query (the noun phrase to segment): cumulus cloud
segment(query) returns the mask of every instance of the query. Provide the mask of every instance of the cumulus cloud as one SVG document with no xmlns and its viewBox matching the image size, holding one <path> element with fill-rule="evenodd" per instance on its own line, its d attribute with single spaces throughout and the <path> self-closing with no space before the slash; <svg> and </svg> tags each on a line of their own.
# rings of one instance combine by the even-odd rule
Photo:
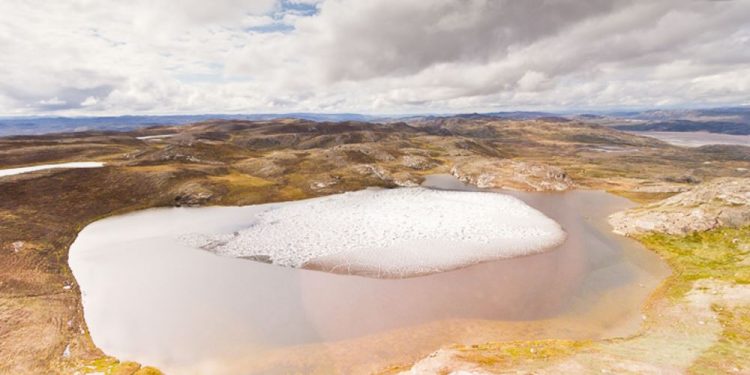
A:
<svg viewBox="0 0 750 375">
<path fill-rule="evenodd" d="M 548 109 L 602 107 L 750 104 L 750 1 L 692 1 L 666 0 L 646 2 L 630 0 L 585 2 L 574 0 L 409 0 L 222 0 L 210 2 L 195 0 L 136 0 L 125 2 L 110 0 L 75 0 L 56 2 L 37 0 L 4 0 L 0 8 L 0 114 L 62 113 L 67 114 L 327 111 L 391 112 L 443 112 L 541 108 Z"/>
</svg>

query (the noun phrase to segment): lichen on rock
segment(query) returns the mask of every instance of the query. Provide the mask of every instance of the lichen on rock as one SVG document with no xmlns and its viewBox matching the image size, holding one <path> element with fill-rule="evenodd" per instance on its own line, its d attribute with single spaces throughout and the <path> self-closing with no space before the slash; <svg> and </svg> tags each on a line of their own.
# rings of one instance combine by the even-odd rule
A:
<svg viewBox="0 0 750 375">
<path fill-rule="evenodd" d="M 655 232 L 677 235 L 684 235 L 692 232 L 709 230 L 724 226 L 737 227 L 750 223 L 750 178 L 720 178 L 697 186 L 691 190 L 673 196 L 664 200 L 645 206 L 613 214 L 609 220 L 615 232 L 626 235 L 631 235 Z"/>
</svg>

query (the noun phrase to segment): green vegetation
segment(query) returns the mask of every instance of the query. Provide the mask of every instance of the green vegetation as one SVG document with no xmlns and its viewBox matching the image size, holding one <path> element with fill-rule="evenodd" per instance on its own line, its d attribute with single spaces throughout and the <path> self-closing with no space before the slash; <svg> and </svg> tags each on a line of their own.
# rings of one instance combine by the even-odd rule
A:
<svg viewBox="0 0 750 375">
<path fill-rule="evenodd" d="M 722 228 L 706 232 L 697 232 L 683 237 L 654 233 L 637 238 L 646 246 L 659 254 L 670 264 L 674 271 L 674 275 L 668 281 L 668 295 L 672 298 L 679 298 L 691 289 L 694 281 L 705 279 L 717 280 L 740 284 L 750 284 L 750 226 L 741 228 Z"/>
<path fill-rule="evenodd" d="M 94 374 L 92 373 L 108 375 L 164 375 L 161 371 L 153 367 L 147 366 L 142 367 L 140 364 L 128 361 L 121 362 L 111 357 L 102 357 L 87 363 L 79 368 L 77 372 L 84 374 Z"/>
<path fill-rule="evenodd" d="M 505 368 L 517 366 L 523 363 L 546 362 L 565 357 L 575 353 L 592 345 L 591 341 L 553 340 L 536 340 L 534 341 L 516 341 L 475 345 L 468 347 L 458 347 L 458 358 L 464 361 L 478 364 L 486 368 L 500 367 Z"/>
<path fill-rule="evenodd" d="M 738 373 L 750 369 L 750 306 L 746 305 L 732 308 L 728 308 L 720 306 L 714 306 L 714 311 L 718 314 L 720 322 L 723 328 L 720 339 L 716 343 L 688 368 L 688 372 L 692 374 L 715 374 Z"/>
<path fill-rule="evenodd" d="M 667 297 L 680 301 L 692 287 L 695 281 L 706 280 L 725 282 L 731 285 L 750 284 L 750 226 L 740 228 L 723 228 L 706 232 L 694 233 L 683 237 L 652 234 L 639 238 L 642 242 L 665 258 L 674 269 L 675 275 L 668 280 Z M 688 368 L 688 372 L 694 374 L 713 374 L 736 373 L 750 370 L 750 301 L 740 301 L 739 305 L 735 302 L 727 301 L 712 305 L 712 309 L 717 315 L 722 328 L 719 339 Z"/>
</svg>

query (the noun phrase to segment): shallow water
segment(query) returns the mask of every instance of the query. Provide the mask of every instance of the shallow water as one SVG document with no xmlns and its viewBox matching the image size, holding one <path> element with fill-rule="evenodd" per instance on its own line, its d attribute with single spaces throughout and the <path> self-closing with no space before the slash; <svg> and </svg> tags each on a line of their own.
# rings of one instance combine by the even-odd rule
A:
<svg viewBox="0 0 750 375">
<path fill-rule="evenodd" d="M 85 228 L 71 248 L 69 261 L 83 294 L 84 314 L 94 342 L 108 354 L 153 365 L 174 373 L 264 373 L 313 372 L 367 373 L 391 364 L 413 361 L 443 346 L 457 343 L 472 344 L 496 340 L 550 338 L 599 338 L 632 332 L 640 321 L 640 306 L 648 294 L 668 272 L 663 262 L 635 242 L 610 233 L 605 218 L 610 213 L 631 206 L 626 200 L 599 191 L 576 191 L 556 194 L 511 193 L 559 222 L 570 235 L 564 245 L 547 253 L 481 264 L 449 272 L 407 279 L 377 279 L 282 267 L 240 259 L 222 257 L 186 246 L 176 239 L 177 234 L 198 228 L 218 232 L 230 231 L 258 207 L 226 207 L 155 209 L 101 220 Z M 431 176 L 425 184 L 434 188 L 469 189 L 448 176 Z"/>
</svg>

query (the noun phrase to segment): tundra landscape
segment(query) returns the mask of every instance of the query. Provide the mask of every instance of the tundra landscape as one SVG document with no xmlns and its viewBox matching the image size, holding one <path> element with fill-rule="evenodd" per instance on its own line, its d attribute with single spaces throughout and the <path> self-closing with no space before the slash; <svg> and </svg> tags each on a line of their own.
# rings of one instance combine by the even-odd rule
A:
<svg viewBox="0 0 750 375">
<path fill-rule="evenodd" d="M 575 122 L 443 118 L 412 123 L 371 124 L 351 122 L 321 123 L 302 120 L 244 121 L 214 121 L 176 127 L 156 127 L 130 132 L 94 132 L 8 137 L 1 140 L 3 168 L 84 160 L 104 163 L 100 168 L 49 169 L 3 177 L 0 181 L 2 200 L 3 337 L 2 360 L 4 372 L 81 372 L 146 373 L 158 370 L 109 357 L 97 348 L 88 333 L 81 302 L 80 287 L 67 263 L 69 247 L 83 227 L 101 218 L 151 207 L 245 205 L 305 199 L 373 187 L 396 189 L 419 185 L 427 175 L 450 174 L 477 187 L 549 192 L 576 189 L 604 190 L 637 201 L 641 206 L 611 216 L 615 231 L 634 237 L 669 263 L 673 273 L 652 293 L 643 309 L 643 322 L 637 332 L 629 337 L 589 341 L 545 340 L 501 342 L 443 348 L 431 355 L 377 370 L 382 372 L 417 371 L 421 368 L 443 369 L 561 371 L 591 368 L 671 370 L 717 366 L 747 370 L 747 358 L 748 245 L 750 148 L 743 146 L 676 147 L 651 138 L 624 133 L 601 126 Z"/>
<path fill-rule="evenodd" d="M 0 1 L 0 374 L 211 375 L 353 374 L 452 375 L 523 374 L 750 374 L 750 1 L 430 0 L 134 0 Z"/>
</svg>

